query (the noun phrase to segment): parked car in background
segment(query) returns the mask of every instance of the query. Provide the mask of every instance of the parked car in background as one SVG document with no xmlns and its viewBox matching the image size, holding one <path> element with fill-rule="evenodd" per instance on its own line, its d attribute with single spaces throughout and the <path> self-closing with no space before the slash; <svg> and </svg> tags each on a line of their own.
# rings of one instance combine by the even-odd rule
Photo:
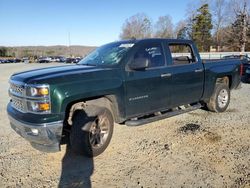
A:
<svg viewBox="0 0 250 188">
<path fill-rule="evenodd" d="M 59 61 L 57 62 L 64 63 L 66 62 L 66 58 L 62 56 L 60 56 L 59 59 Z"/>
<path fill-rule="evenodd" d="M 66 63 L 73 63 L 73 58 L 66 58 L 65 64 Z"/>
<path fill-rule="evenodd" d="M 3 63 L 9 63 L 11 62 L 7 59 L 3 59 L 2 62 Z"/>
<path fill-rule="evenodd" d="M 230 56 L 225 56 L 222 58 L 227 59 L 240 59 L 244 60 L 242 62 L 243 65 L 242 68 L 241 72 L 242 70 L 242 79 L 241 77 L 242 82 L 250 82 L 250 72 L 249 74 L 250 66 L 250 57 L 247 55 L 228 55 Z"/>
<path fill-rule="evenodd" d="M 38 59 L 38 63 L 47 63 L 51 62 L 52 58 L 50 57 L 39 57 Z"/>
<path fill-rule="evenodd" d="M 7 59 L 0 59 L 0 62 L 1 64 L 6 63 L 17 63 L 21 62 L 21 60 L 16 58 L 12 59 L 14 58 L 9 58 Z"/>
<path fill-rule="evenodd" d="M 15 63 L 15 60 L 13 59 L 7 59 L 8 61 L 8 63 Z"/>
<path fill-rule="evenodd" d="M 25 57 L 21 58 L 21 61 L 24 63 L 29 63 L 29 57 Z"/>
<path fill-rule="evenodd" d="M 83 58 L 79 57 L 75 57 L 77 58 L 68 58 L 66 59 L 66 63 L 77 63 Z"/>
<path fill-rule="evenodd" d="M 243 82 L 250 83 L 250 68 L 249 66 L 246 70 L 243 80 Z"/>
<path fill-rule="evenodd" d="M 45 61 L 56 62 L 65 62 L 66 60 L 66 58 L 62 56 L 51 56 L 47 57 L 42 57 L 42 58 L 47 60 Z M 51 59 L 48 59 L 49 58 Z"/>
<path fill-rule="evenodd" d="M 57 62 L 58 61 L 58 57 L 56 56 L 52 56 L 48 57 L 52 59 L 49 60 L 52 62 Z"/>
<path fill-rule="evenodd" d="M 19 63 L 23 61 L 22 60 L 18 58 L 15 58 L 15 63 Z"/>
<path fill-rule="evenodd" d="M 54 56 L 52 59 L 53 62 L 65 62 L 66 60 L 66 58 L 62 56 Z"/>
<path fill-rule="evenodd" d="M 13 59 L 7 59 L 9 63 L 20 63 L 21 61 L 21 59 L 15 58 Z"/>
</svg>

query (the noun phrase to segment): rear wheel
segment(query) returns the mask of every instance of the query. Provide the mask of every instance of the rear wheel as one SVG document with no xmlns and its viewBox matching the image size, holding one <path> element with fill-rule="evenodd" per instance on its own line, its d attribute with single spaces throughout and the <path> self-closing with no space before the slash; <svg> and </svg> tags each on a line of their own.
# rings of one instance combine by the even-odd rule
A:
<svg viewBox="0 0 250 188">
<path fill-rule="evenodd" d="M 216 84 L 214 91 L 214 92 L 211 97 L 208 103 L 205 104 L 207 104 L 207 108 L 211 111 L 216 112 L 224 112 L 227 108 L 229 104 L 230 100 L 230 91 L 228 87 L 229 86 L 224 83 L 218 83 L 220 84 Z"/>
<path fill-rule="evenodd" d="M 79 154 L 86 155 L 84 156 L 91 157 L 96 156 L 102 153 L 106 149 L 110 142 L 113 132 L 113 118 L 111 113 L 108 109 L 103 107 L 90 106 L 85 109 L 80 111 L 76 111 L 73 118 L 73 125 L 71 129 L 70 140 L 72 150 Z"/>
</svg>

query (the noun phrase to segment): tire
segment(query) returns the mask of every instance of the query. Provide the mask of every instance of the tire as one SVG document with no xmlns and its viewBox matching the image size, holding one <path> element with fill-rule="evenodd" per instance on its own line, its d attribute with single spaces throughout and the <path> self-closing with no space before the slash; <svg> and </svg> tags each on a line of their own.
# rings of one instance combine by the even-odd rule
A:
<svg viewBox="0 0 250 188">
<path fill-rule="evenodd" d="M 94 157 L 100 155 L 108 146 L 110 142 L 113 132 L 113 127 L 114 123 L 113 118 L 111 112 L 107 108 L 101 107 L 92 106 L 88 106 L 83 110 L 79 110 L 75 112 L 73 119 L 73 124 L 71 129 L 70 138 L 70 142 L 72 150 L 76 153 L 83 155 L 87 157 Z"/>
<path fill-rule="evenodd" d="M 228 86 L 224 83 L 218 83 L 220 84 L 216 84 L 214 91 L 208 103 L 206 103 L 207 105 L 207 107 L 210 111 L 219 113 L 222 112 L 226 111 L 227 108 L 230 102 L 230 91 Z"/>
</svg>

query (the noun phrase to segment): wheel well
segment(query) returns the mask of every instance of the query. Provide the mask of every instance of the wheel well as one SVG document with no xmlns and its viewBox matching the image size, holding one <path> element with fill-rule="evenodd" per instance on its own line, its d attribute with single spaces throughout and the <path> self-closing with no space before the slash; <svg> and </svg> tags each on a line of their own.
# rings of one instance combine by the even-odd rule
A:
<svg viewBox="0 0 250 188">
<path fill-rule="evenodd" d="M 114 118 L 116 117 L 114 113 L 115 113 L 113 109 L 112 101 L 108 99 L 108 98 L 104 96 L 100 96 L 100 97 L 91 98 L 78 100 L 72 102 L 67 105 L 65 113 L 65 122 L 66 124 L 71 126 L 72 124 L 72 119 L 74 115 L 74 112 L 78 110 L 82 110 L 87 106 L 93 105 L 95 106 L 104 107 L 109 109 L 111 113 Z"/>
<path fill-rule="evenodd" d="M 216 83 L 226 83 L 224 84 L 228 85 L 229 88 L 231 88 L 232 82 L 232 77 L 230 76 L 224 76 L 220 78 L 217 78 Z"/>
</svg>

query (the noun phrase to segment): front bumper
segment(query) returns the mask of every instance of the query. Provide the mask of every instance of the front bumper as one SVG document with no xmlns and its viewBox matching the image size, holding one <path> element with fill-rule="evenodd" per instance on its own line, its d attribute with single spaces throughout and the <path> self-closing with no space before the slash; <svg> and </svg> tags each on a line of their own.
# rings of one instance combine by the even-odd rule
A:
<svg viewBox="0 0 250 188">
<path fill-rule="evenodd" d="M 8 114 L 10 122 L 11 127 L 21 136 L 30 142 L 33 147 L 41 151 L 48 152 L 53 152 L 60 151 L 60 144 L 63 126 L 63 121 L 50 122 L 50 123 L 35 124 L 21 121 L 16 119 L 9 114 Z"/>
</svg>

